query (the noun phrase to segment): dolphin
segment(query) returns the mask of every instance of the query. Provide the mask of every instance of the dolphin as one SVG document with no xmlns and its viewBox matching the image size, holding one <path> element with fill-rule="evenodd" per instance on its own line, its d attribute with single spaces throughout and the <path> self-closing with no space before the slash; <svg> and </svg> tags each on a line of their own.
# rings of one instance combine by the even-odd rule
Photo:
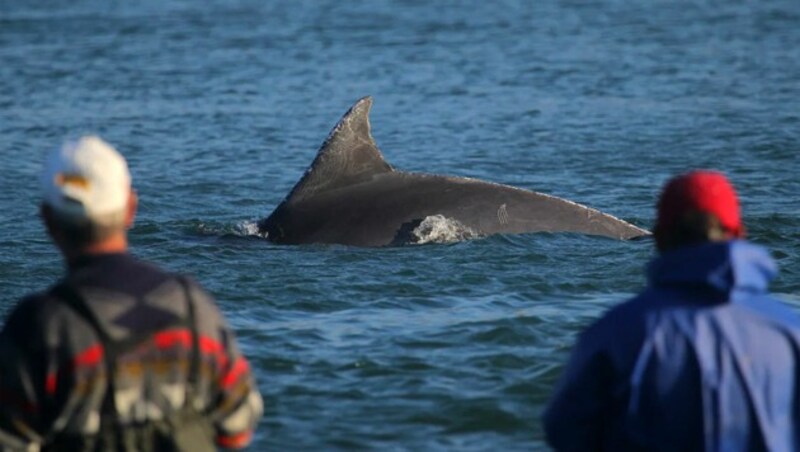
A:
<svg viewBox="0 0 800 452">
<path fill-rule="evenodd" d="M 283 244 L 338 244 L 367 247 L 398 245 L 417 241 L 414 233 L 430 219 L 441 219 L 461 229 L 463 237 L 540 232 L 572 232 L 626 239 L 649 235 L 648 231 L 597 210 L 554 196 L 471 178 L 397 171 L 387 163 L 371 135 L 369 118 L 372 97 L 364 97 L 354 104 L 333 129 L 319 150 L 314 161 L 288 195 L 268 217 L 258 222 L 259 232 L 273 242 Z"/>
</svg>

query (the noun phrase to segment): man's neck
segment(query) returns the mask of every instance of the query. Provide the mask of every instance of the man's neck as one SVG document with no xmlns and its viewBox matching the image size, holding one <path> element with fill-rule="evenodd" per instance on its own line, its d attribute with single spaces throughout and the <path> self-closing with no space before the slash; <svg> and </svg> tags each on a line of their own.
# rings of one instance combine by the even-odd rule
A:
<svg viewBox="0 0 800 452">
<path fill-rule="evenodd" d="M 128 243 L 126 234 L 122 233 L 113 235 L 101 241 L 73 249 L 62 249 L 62 252 L 68 265 L 73 262 L 82 257 L 89 256 L 108 254 L 124 253 L 128 251 Z"/>
</svg>

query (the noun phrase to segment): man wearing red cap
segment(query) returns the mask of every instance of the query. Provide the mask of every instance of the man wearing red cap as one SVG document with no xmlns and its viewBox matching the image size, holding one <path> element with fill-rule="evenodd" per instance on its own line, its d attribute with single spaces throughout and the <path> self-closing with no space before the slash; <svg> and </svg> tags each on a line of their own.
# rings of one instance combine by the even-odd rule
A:
<svg viewBox="0 0 800 452">
<path fill-rule="evenodd" d="M 658 216 L 654 233 L 659 256 L 648 267 L 649 286 L 638 296 L 610 310 L 582 334 L 543 419 L 548 442 L 557 450 L 636 450 L 787 451 L 800 449 L 800 317 L 768 294 L 768 285 L 776 273 L 776 266 L 766 250 L 743 240 L 745 234 L 735 191 L 723 174 L 711 171 L 694 171 L 669 180 L 658 202 Z"/>
</svg>

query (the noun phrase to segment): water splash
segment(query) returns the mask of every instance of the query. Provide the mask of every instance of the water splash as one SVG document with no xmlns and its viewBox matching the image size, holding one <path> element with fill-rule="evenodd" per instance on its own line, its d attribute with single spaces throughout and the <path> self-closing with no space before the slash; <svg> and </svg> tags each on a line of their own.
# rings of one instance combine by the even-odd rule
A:
<svg viewBox="0 0 800 452">
<path fill-rule="evenodd" d="M 480 234 L 467 226 L 454 219 L 447 218 L 442 215 L 433 215 L 425 218 L 410 234 L 410 243 L 417 244 L 440 243 L 451 243 L 478 238 Z"/>
</svg>

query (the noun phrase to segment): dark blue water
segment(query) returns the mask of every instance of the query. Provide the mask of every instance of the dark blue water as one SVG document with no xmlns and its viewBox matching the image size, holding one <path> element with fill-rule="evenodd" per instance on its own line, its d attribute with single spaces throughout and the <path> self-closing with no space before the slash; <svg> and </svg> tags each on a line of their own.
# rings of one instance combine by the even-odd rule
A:
<svg viewBox="0 0 800 452">
<path fill-rule="evenodd" d="M 252 450 L 537 450 L 545 448 L 538 418 L 577 332 L 608 308 L 643 287 L 642 268 L 653 253 L 650 241 L 628 242 L 566 234 L 501 236 L 453 244 L 369 250 L 337 246 L 276 246 L 248 234 L 255 220 L 267 215 L 297 181 L 339 116 L 360 96 L 374 95 L 373 134 L 389 162 L 399 169 L 476 177 L 566 197 L 650 228 L 658 189 L 669 176 L 690 168 L 711 167 L 725 171 L 739 188 L 751 239 L 772 249 L 782 272 L 772 288 L 800 310 L 800 4 L 796 0 L 718 2 L 694 1 L 497 1 L 326 1 L 113 2 L 94 0 L 23 2 L 0 0 L 0 312 L 6 312 L 24 293 L 43 288 L 63 271 L 37 219 L 38 171 L 46 153 L 67 138 L 90 132 L 102 134 L 128 157 L 141 201 L 140 216 L 131 234 L 134 253 L 171 269 L 195 274 L 217 297 L 256 370 L 267 410 Z"/>
</svg>

